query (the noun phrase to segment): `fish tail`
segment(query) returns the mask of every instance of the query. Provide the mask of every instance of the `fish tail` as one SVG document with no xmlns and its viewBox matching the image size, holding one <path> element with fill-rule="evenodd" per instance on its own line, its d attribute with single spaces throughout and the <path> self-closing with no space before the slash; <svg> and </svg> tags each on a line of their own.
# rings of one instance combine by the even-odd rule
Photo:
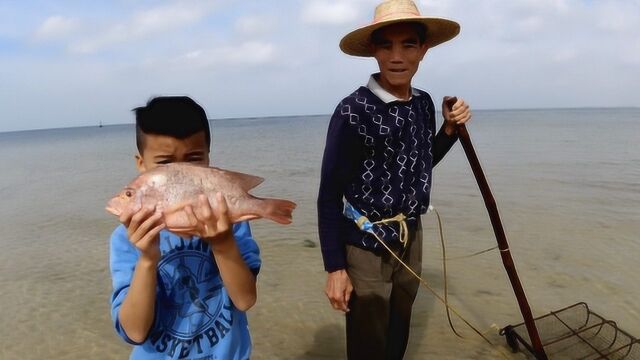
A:
<svg viewBox="0 0 640 360">
<path fill-rule="evenodd" d="M 281 224 L 290 224 L 292 221 L 292 213 L 297 205 L 293 202 L 286 200 L 280 199 L 276 199 L 264 198 L 260 199 L 263 203 L 260 208 L 264 210 L 261 216 L 265 218 Z"/>
</svg>

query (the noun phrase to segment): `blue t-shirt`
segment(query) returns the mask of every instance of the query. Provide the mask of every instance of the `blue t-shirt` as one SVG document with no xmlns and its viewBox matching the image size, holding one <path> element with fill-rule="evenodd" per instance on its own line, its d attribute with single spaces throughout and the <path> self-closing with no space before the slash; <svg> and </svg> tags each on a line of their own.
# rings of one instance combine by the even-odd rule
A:
<svg viewBox="0 0 640 360">
<path fill-rule="evenodd" d="M 128 240 L 126 227 L 121 225 L 116 228 L 111 237 L 110 252 L 110 261 L 113 289 L 111 300 L 111 315 L 116 331 L 126 341 L 135 345 L 129 359 L 141 359 L 248 360 L 251 352 L 251 342 L 246 314 L 236 309 L 223 285 L 219 271 L 209 245 L 198 238 L 184 239 L 166 230 L 160 231 L 160 244 L 161 258 L 158 264 L 158 279 L 154 323 L 146 340 L 142 343 L 137 343 L 128 338 L 119 321 L 119 309 L 128 292 L 139 255 L 137 248 Z M 233 233 L 242 257 L 251 271 L 257 275 L 261 265 L 258 246 L 252 236 L 250 228 L 247 221 L 233 225 Z"/>
</svg>

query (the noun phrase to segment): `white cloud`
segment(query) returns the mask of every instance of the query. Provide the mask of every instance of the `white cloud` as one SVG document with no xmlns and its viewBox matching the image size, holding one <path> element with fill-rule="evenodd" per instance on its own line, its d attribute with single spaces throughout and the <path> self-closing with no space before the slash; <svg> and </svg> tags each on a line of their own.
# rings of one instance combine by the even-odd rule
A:
<svg viewBox="0 0 640 360">
<path fill-rule="evenodd" d="M 275 60 L 276 48 L 272 43 L 268 43 L 252 41 L 243 43 L 237 46 L 221 46 L 211 49 L 203 49 L 192 51 L 174 60 L 174 64 L 183 65 L 188 65 L 192 67 L 205 68 L 215 66 L 235 67 L 238 66 L 252 66 L 266 64 Z"/>
<path fill-rule="evenodd" d="M 453 0 L 423 0 L 421 1 L 416 1 L 420 11 L 423 16 L 436 16 L 441 17 L 451 12 L 455 5 Z"/>
<path fill-rule="evenodd" d="M 571 5 L 567 2 L 576 0 L 517 0 L 511 2 L 513 8 L 518 10 L 524 13 L 529 13 L 533 12 L 540 13 L 540 12 L 547 13 L 567 13 L 571 9 Z"/>
<path fill-rule="evenodd" d="M 195 23 L 201 20 L 209 14 L 213 9 L 212 5 L 198 2 L 186 1 L 182 1 L 140 12 L 134 15 L 128 22 L 113 24 L 97 34 L 93 34 L 72 43 L 69 48 L 72 52 L 81 53 L 93 53 L 114 45 L 147 38 L 151 36 L 172 31 Z"/>
<path fill-rule="evenodd" d="M 232 63 L 245 64 L 263 64 L 271 62 L 275 59 L 275 48 L 273 44 L 256 42 L 247 42 L 236 48 L 231 48 L 223 49 L 220 54 L 225 63 L 234 64 Z"/>
<path fill-rule="evenodd" d="M 525 32 L 528 33 L 539 32 L 545 24 L 544 25 L 544 20 L 539 16 L 531 16 L 523 18 L 519 25 L 520 29 Z"/>
<path fill-rule="evenodd" d="M 263 1 L 211 0 L 207 6 L 195 0 L 155 0 L 151 2 L 114 1 L 88 7 L 69 4 L 55 14 L 34 6 L 10 5 L 0 2 L 0 37 L 9 38 L 0 61 L 0 89 L 0 119 L 18 117 L 25 128 L 81 124 L 99 111 L 105 123 L 129 119 L 131 104 L 152 94 L 181 92 L 216 99 L 216 117 L 330 112 L 340 98 L 364 82 L 376 68 L 375 60 L 350 57 L 339 52 L 337 43 L 347 31 L 370 21 L 375 6 L 380 0 L 293 0 Z M 640 71 L 640 0 L 416 0 L 424 15 L 453 18 L 462 24 L 462 32 L 458 38 L 429 52 L 414 83 L 437 98 L 445 94 L 457 94 L 469 100 L 475 108 L 574 106 L 640 106 L 638 99 Z M 97 110 L 77 114 L 70 110 L 76 101 L 94 104 Z M 57 103 L 44 121 L 39 110 Z M 255 98 L 253 107 L 242 106 L 239 98 Z M 54 52 L 47 42 L 76 52 Z M 301 86 L 306 87 L 304 92 L 290 91 Z M 269 85 L 266 92 L 255 83 Z M 291 99 L 286 107 L 278 99 Z M 314 94 L 312 102 L 304 97 L 309 93 Z M 114 114 L 114 109 L 123 109 L 121 115 Z M 92 53 L 86 57 L 78 52 Z"/>
<path fill-rule="evenodd" d="M 640 2 L 635 4 L 631 3 L 604 1 L 606 2 L 598 3 L 598 15 L 596 19 L 599 28 L 605 30 L 619 33 L 632 32 L 638 32 L 638 25 L 640 22 Z"/>
<path fill-rule="evenodd" d="M 304 8 L 302 10 L 302 21 L 308 24 L 327 24 L 336 25 L 349 23 L 354 21 L 361 15 L 357 6 L 353 2 L 339 1 L 314 0 L 305 2 Z"/>
<path fill-rule="evenodd" d="M 55 40 L 63 38 L 71 34 L 76 30 L 77 30 L 79 25 L 77 20 L 61 16 L 55 15 L 47 18 L 34 33 L 34 38 L 41 41 L 48 40 Z"/>
<path fill-rule="evenodd" d="M 555 53 L 555 54 L 552 58 L 554 62 L 561 63 L 569 63 L 576 60 L 578 56 L 575 49 L 571 48 L 565 48 L 567 49 L 562 49 Z"/>
<path fill-rule="evenodd" d="M 198 21 L 207 15 L 212 8 L 208 6 L 199 6 L 195 3 L 185 2 L 179 2 L 171 5 L 160 7 L 136 14 L 133 18 L 128 26 L 134 36 L 144 36 L 149 34 L 160 33 L 184 26 Z"/>
<path fill-rule="evenodd" d="M 261 16 L 248 16 L 242 17 L 237 20 L 235 24 L 235 30 L 241 34 L 247 36 L 262 36 L 271 33 L 274 29 L 277 23 L 276 19 L 271 16 L 265 15 Z"/>
</svg>

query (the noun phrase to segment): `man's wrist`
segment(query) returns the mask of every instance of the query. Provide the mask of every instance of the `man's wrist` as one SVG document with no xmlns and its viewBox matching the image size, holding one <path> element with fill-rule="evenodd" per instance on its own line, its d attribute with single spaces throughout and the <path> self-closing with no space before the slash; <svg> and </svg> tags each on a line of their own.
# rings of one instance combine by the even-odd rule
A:
<svg viewBox="0 0 640 360">
<path fill-rule="evenodd" d="M 446 122 L 444 126 L 443 124 L 443 130 L 447 136 L 453 136 L 457 134 L 457 125 L 453 124 L 451 125 L 447 123 Z"/>
<path fill-rule="evenodd" d="M 339 269 L 335 270 L 328 272 L 329 275 L 337 275 L 344 274 L 346 273 L 346 269 Z"/>
</svg>

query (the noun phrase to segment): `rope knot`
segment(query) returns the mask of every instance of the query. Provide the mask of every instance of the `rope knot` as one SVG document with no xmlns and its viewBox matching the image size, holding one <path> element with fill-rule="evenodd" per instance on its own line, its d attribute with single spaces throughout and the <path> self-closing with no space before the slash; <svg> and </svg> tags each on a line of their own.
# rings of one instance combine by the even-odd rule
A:
<svg viewBox="0 0 640 360">
<path fill-rule="evenodd" d="M 399 214 L 391 218 L 385 219 L 380 220 L 373 223 L 374 224 L 385 224 L 393 222 L 397 222 L 400 227 L 400 241 L 404 248 L 407 246 L 408 238 L 408 227 L 406 221 L 406 217 L 403 213 L 399 213 Z"/>
</svg>

